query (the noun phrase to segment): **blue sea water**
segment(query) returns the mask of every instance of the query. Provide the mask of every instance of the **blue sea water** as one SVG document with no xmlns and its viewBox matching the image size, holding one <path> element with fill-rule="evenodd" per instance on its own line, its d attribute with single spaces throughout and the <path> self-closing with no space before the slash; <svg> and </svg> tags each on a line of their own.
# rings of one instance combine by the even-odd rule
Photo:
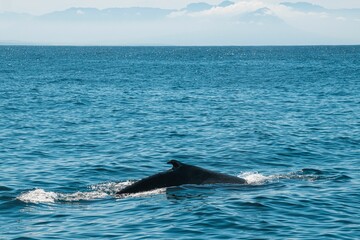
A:
<svg viewBox="0 0 360 240">
<path fill-rule="evenodd" d="M 360 239 L 360 46 L 258 47 L 56 47 L 0 46 L 0 239 L 111 239 Z M 223 185 L 183 186 L 122 197 L 116 196 L 115 192 L 137 180 L 171 167 L 165 163 L 170 159 L 177 159 L 186 163 L 245 178 L 249 184 L 228 186 Z"/>
</svg>

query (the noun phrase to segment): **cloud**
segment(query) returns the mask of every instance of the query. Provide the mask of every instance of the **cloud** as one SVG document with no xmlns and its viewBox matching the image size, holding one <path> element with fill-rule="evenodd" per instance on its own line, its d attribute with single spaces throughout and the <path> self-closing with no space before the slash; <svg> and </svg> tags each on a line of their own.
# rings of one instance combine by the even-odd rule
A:
<svg viewBox="0 0 360 240">
<path fill-rule="evenodd" d="M 336 17 L 336 20 L 341 21 L 346 21 L 346 18 L 344 17 Z"/>
<path fill-rule="evenodd" d="M 322 12 L 326 10 L 326 9 L 318 5 L 306 2 L 298 2 L 294 3 L 288 2 L 284 2 L 279 4 L 282 5 L 292 9 L 296 11 L 307 12 Z"/>
</svg>

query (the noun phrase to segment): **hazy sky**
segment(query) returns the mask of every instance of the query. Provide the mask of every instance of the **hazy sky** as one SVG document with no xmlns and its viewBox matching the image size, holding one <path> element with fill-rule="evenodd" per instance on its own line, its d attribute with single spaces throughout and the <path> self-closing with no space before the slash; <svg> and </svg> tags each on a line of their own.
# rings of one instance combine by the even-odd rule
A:
<svg viewBox="0 0 360 240">
<path fill-rule="evenodd" d="M 0 0 L 0 44 L 18 43 L 22 44 L 85 45 L 295 45 L 342 44 L 360 44 L 360 0 L 232 0 L 235 4 L 228 6 L 206 8 L 194 11 L 190 9 L 184 9 L 189 3 L 204 2 L 214 5 L 220 4 L 223 0 L 93 0 Z M 128 7 L 150 7 L 168 9 L 172 11 L 159 11 L 155 9 L 139 10 L 124 9 L 115 11 L 95 11 L 84 8 L 125 8 Z M 282 2 L 306 2 L 319 5 L 326 8 L 319 11 L 315 8 L 308 8 L 309 6 L 300 5 L 278 4 Z M 19 14 L 9 14 L 3 12 L 29 13 L 33 15 Z M 78 7 L 84 9 L 77 9 L 63 10 Z M 338 10 L 340 9 L 354 9 L 352 10 Z"/>
<path fill-rule="evenodd" d="M 24 12 L 38 15 L 58 10 L 62 10 L 73 7 L 92 7 L 96 8 L 125 7 L 139 6 L 169 8 L 181 8 L 192 2 L 206 2 L 212 4 L 217 4 L 221 2 L 221 0 L 204 0 L 206 1 L 198 0 L 148 0 L 0 0 L 0 12 L 8 11 L 15 12 Z M 321 5 L 328 8 L 360 8 L 360 0 L 306 0 L 308 2 Z M 264 0 L 262 1 L 268 3 L 291 2 L 300 2 L 305 0 Z M 233 0 L 234 2 L 238 2 L 238 0 Z"/>
</svg>

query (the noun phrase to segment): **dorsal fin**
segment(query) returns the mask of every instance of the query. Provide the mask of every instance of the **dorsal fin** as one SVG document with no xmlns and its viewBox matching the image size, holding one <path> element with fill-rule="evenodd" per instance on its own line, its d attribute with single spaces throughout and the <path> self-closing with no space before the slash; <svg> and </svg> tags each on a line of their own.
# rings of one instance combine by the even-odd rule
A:
<svg viewBox="0 0 360 240">
<path fill-rule="evenodd" d="M 183 165 L 182 163 L 176 160 L 171 160 L 166 163 L 174 165 L 173 166 L 172 170 L 173 168 L 173 170 L 178 168 Z"/>
</svg>

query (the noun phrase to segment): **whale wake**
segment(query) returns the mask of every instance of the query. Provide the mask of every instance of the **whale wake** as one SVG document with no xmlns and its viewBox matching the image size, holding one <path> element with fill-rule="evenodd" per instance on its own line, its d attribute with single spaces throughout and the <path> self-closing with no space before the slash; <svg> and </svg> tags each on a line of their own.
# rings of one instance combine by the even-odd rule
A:
<svg viewBox="0 0 360 240">
<path fill-rule="evenodd" d="M 72 193 L 64 193 L 49 191 L 39 188 L 34 189 L 23 193 L 18 196 L 17 199 L 23 202 L 30 203 L 46 203 L 87 201 L 110 198 L 118 198 L 115 193 L 135 182 L 133 181 L 124 181 L 122 182 L 109 182 L 101 183 L 89 186 L 86 191 L 79 191 Z M 303 170 L 286 174 L 276 174 L 267 176 L 257 172 L 244 172 L 237 175 L 239 177 L 245 179 L 248 185 L 262 185 L 282 180 L 283 179 L 297 179 L 307 181 L 314 181 L 319 179 L 319 170 Z M 166 189 L 162 188 L 150 191 L 131 194 L 124 197 L 143 197 L 151 195 L 165 193 Z"/>
</svg>

